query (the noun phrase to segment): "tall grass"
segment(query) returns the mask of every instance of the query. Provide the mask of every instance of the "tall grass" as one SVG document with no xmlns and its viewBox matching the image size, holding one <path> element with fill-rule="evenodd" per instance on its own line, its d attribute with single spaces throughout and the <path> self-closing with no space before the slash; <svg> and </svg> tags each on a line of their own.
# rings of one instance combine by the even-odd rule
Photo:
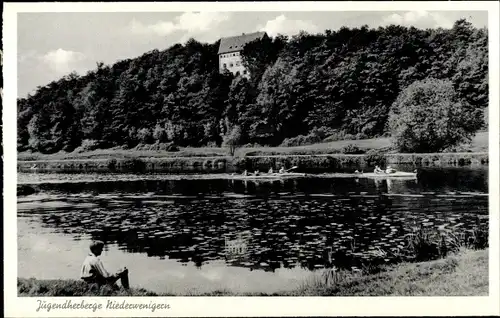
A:
<svg viewBox="0 0 500 318">
<path fill-rule="evenodd" d="M 397 251 L 399 258 L 404 260 L 425 261 L 446 257 L 449 253 L 455 253 L 464 248 L 476 250 L 488 248 L 488 239 L 489 231 L 487 223 L 482 225 L 478 217 L 475 225 L 469 230 L 457 232 L 457 231 L 446 229 L 439 230 L 434 228 L 426 228 L 422 225 L 412 229 L 414 230 L 406 235 L 406 246 Z"/>
</svg>

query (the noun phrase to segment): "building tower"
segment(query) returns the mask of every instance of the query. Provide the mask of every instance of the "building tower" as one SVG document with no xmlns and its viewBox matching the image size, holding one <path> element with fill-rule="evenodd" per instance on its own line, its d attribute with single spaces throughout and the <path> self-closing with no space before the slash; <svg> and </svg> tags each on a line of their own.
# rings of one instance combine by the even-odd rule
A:
<svg viewBox="0 0 500 318">
<path fill-rule="evenodd" d="M 241 52 L 246 44 L 253 41 L 258 39 L 262 39 L 268 35 L 264 32 L 256 32 L 248 34 L 243 33 L 242 35 L 223 38 L 221 38 L 218 54 L 219 58 L 219 72 L 223 73 L 226 69 L 236 76 L 240 75 L 247 77 L 249 76 L 249 72 L 245 68 L 242 63 Z"/>
</svg>

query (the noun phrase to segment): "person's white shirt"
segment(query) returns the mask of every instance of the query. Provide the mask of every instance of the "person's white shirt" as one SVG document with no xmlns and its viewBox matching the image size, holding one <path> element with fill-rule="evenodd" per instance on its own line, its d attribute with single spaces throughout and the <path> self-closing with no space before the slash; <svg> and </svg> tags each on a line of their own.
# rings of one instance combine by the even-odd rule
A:
<svg viewBox="0 0 500 318">
<path fill-rule="evenodd" d="M 94 272 L 96 272 L 106 278 L 110 277 L 111 275 L 106 270 L 101 260 L 97 256 L 92 253 L 89 253 L 89 254 L 85 259 L 82 266 L 81 271 L 81 278 L 89 278 L 94 276 Z"/>
</svg>

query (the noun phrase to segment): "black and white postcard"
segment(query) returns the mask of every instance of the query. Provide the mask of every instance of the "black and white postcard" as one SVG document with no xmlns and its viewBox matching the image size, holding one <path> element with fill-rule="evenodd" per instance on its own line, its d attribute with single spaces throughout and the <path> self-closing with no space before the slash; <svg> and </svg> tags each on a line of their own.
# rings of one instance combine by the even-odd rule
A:
<svg viewBox="0 0 500 318">
<path fill-rule="evenodd" d="M 12 317 L 156 317 L 234 316 L 499 315 L 499 280 L 499 4 L 495 2 L 349 2 L 24 3 L 4 3 L 3 43 L 4 247 L 5 316 Z"/>
</svg>

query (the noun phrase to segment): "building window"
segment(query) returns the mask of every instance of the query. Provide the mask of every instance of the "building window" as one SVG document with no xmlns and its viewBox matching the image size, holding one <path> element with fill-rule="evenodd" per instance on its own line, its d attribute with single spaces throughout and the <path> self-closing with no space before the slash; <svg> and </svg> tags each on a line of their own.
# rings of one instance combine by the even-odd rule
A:
<svg viewBox="0 0 500 318">
<path fill-rule="evenodd" d="M 244 69 L 243 74 L 247 74 L 247 70 L 245 70 Z"/>
<path fill-rule="evenodd" d="M 232 67 L 233 67 L 233 63 L 230 63 L 229 66 Z"/>
<path fill-rule="evenodd" d="M 238 70 L 236 73 L 236 76 L 239 76 L 240 74 L 240 72 Z"/>
<path fill-rule="evenodd" d="M 225 62 L 223 65 L 223 68 L 227 68 L 227 64 Z"/>
</svg>

